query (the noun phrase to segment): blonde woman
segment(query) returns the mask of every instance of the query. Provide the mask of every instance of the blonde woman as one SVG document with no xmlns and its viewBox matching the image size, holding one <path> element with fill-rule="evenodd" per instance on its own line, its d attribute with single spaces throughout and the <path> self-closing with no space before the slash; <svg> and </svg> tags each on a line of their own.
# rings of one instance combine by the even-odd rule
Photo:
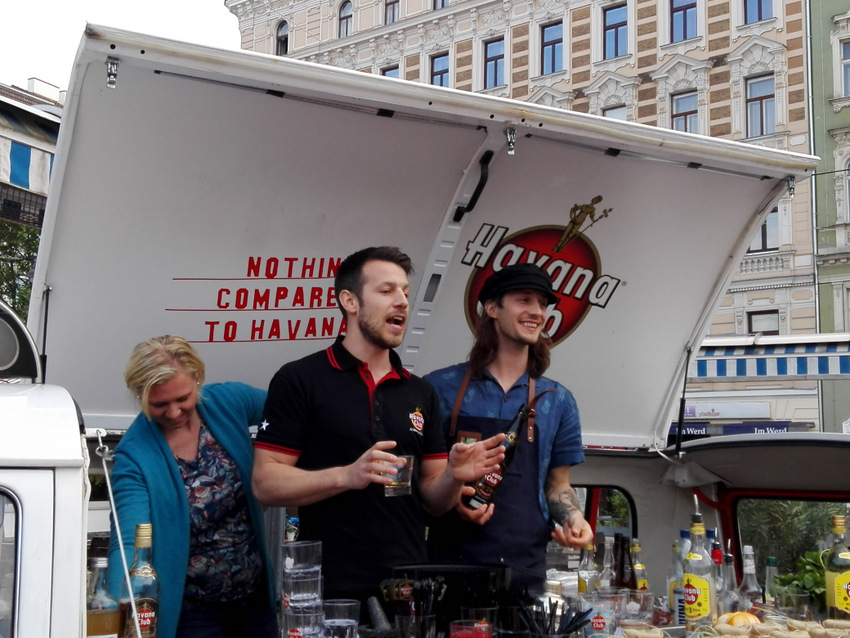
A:
<svg viewBox="0 0 850 638">
<path fill-rule="evenodd" d="M 273 572 L 263 536 L 262 509 L 251 494 L 252 448 L 248 427 L 261 421 L 266 392 L 236 382 L 203 386 L 205 367 L 194 348 L 181 337 L 162 335 L 136 345 L 125 369 L 125 382 L 139 402 L 142 410 L 117 446 L 112 474 L 116 506 L 128 563 L 132 562 L 135 524 L 149 521 L 153 527 L 152 560 L 160 582 L 158 638 L 250 637 L 256 638 L 277 636 Z M 110 546 L 109 587 L 117 597 L 121 587 L 121 561 L 114 525 Z"/>
</svg>

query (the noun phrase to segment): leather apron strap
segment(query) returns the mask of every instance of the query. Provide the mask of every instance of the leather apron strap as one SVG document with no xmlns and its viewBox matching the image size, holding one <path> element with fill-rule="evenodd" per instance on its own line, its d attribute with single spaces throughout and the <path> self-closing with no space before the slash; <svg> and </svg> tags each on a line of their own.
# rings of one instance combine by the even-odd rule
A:
<svg viewBox="0 0 850 638">
<path fill-rule="evenodd" d="M 453 438 L 455 436 L 460 408 L 467 388 L 472 375 L 472 367 L 468 367 L 461 382 L 453 407 L 450 419 L 449 436 Z M 530 411 L 527 423 L 527 436 L 528 442 L 534 442 L 534 434 L 535 406 L 540 397 L 547 392 L 553 391 L 553 389 L 547 390 L 535 396 L 535 379 L 529 376 L 528 406 Z"/>
</svg>

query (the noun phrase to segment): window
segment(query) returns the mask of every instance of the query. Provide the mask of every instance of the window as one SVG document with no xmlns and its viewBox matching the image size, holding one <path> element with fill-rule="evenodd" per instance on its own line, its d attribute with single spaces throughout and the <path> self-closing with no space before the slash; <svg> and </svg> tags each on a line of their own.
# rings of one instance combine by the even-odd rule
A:
<svg viewBox="0 0 850 638">
<path fill-rule="evenodd" d="M 617 106 L 602 109 L 602 115 L 604 117 L 626 121 L 628 119 L 627 114 L 627 107 L 624 105 Z"/>
<path fill-rule="evenodd" d="M 381 75 L 388 77 L 398 78 L 400 77 L 399 72 L 399 65 L 388 67 L 381 69 Z"/>
<path fill-rule="evenodd" d="M 449 0 L 433 0 L 433 6 L 434 10 L 444 8 L 449 6 Z"/>
<path fill-rule="evenodd" d="M 353 14 L 352 3 L 348 0 L 347 0 L 340 5 L 339 22 L 339 38 L 349 37 L 352 33 L 352 28 Z"/>
<path fill-rule="evenodd" d="M 449 85 L 449 56 L 447 52 L 439 55 L 432 56 L 430 62 L 430 83 L 434 85 L 448 87 Z"/>
<path fill-rule="evenodd" d="M 626 55 L 628 51 L 627 24 L 627 5 L 620 5 L 603 9 L 603 35 L 604 47 L 603 58 L 608 59 L 621 56 Z"/>
<path fill-rule="evenodd" d="M 391 24 L 397 22 L 399 18 L 399 12 L 400 4 L 399 0 L 385 0 L 385 24 Z"/>
<path fill-rule="evenodd" d="M 762 76 L 746 80 L 747 137 L 756 137 L 775 133 L 775 107 L 774 80 L 773 76 Z"/>
<path fill-rule="evenodd" d="M 504 85 L 504 39 L 499 39 L 485 43 L 484 78 L 484 88 L 487 89 Z"/>
<path fill-rule="evenodd" d="M 672 128 L 679 131 L 699 133 L 698 105 L 698 95 L 696 91 L 676 95 L 672 96 Z"/>
<path fill-rule="evenodd" d="M 276 42 L 276 55 L 283 56 L 288 53 L 289 26 L 286 21 L 280 23 L 277 29 Z"/>
<path fill-rule="evenodd" d="M 0 636 L 10 636 L 14 635 L 12 630 L 15 625 L 14 619 L 17 564 L 17 513 L 16 501 L 9 498 L 0 490 Z"/>
<path fill-rule="evenodd" d="M 697 4 L 696 0 L 671 0 L 671 42 L 678 42 L 692 38 L 697 36 L 696 19 L 697 21 Z"/>
<path fill-rule="evenodd" d="M 747 313 L 748 325 L 748 333 L 753 334 L 760 333 L 764 335 L 779 335 L 779 314 L 777 310 L 769 310 L 767 311 L 760 311 Z"/>
<path fill-rule="evenodd" d="M 773 17 L 772 10 L 772 0 L 745 0 L 744 13 L 744 21 L 746 25 L 768 19 Z"/>
<path fill-rule="evenodd" d="M 563 23 L 557 23 L 541 27 L 541 75 L 546 75 L 561 71 L 563 70 Z"/>
<path fill-rule="evenodd" d="M 843 91 L 843 96 L 850 97 L 850 41 L 841 42 L 842 71 L 843 83 L 842 81 Z"/>
<path fill-rule="evenodd" d="M 775 208 L 769 213 L 767 218 L 752 241 L 747 252 L 760 252 L 778 249 L 780 244 L 779 235 L 779 217 L 778 208 Z"/>
</svg>

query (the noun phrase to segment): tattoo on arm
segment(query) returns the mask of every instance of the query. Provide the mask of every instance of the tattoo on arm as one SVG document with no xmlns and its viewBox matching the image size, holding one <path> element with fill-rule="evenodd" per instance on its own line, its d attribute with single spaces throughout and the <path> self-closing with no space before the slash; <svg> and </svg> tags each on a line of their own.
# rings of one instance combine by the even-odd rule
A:
<svg viewBox="0 0 850 638">
<path fill-rule="evenodd" d="M 551 518 L 560 525 L 564 525 L 570 518 L 573 512 L 582 512 L 576 491 L 571 487 L 557 492 L 548 494 L 547 502 L 550 512 Z"/>
</svg>

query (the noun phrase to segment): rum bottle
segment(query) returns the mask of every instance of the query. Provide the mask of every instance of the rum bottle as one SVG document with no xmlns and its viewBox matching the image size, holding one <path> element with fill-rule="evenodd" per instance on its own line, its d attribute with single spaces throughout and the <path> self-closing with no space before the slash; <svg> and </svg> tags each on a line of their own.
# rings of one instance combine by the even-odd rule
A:
<svg viewBox="0 0 850 638">
<path fill-rule="evenodd" d="M 724 554 L 721 576 L 717 583 L 717 613 L 720 615 L 731 612 L 741 611 L 741 598 L 738 593 L 737 588 L 737 579 L 734 567 L 734 556 L 729 553 Z"/>
<path fill-rule="evenodd" d="M 583 547 L 578 568 L 578 592 L 581 594 L 589 594 L 596 590 L 600 577 L 594 558 L 594 545 L 591 543 Z"/>
<path fill-rule="evenodd" d="M 639 539 L 633 537 L 631 544 L 631 555 L 633 571 L 635 582 L 635 588 L 639 590 L 648 590 L 648 580 L 646 568 L 641 559 L 641 553 L 642 549 Z"/>
<path fill-rule="evenodd" d="M 743 564 L 743 575 L 741 584 L 738 591 L 743 607 L 742 611 L 749 611 L 754 608 L 758 608 L 763 599 L 763 591 L 757 580 L 754 554 L 753 547 L 749 545 L 745 545 L 742 552 Z"/>
<path fill-rule="evenodd" d="M 472 509 L 477 509 L 491 503 L 500 483 L 503 479 L 508 468 L 511 463 L 522 434 L 526 428 L 530 410 L 524 403 L 517 412 L 507 432 L 506 437 L 500 444 L 504 449 L 504 458 L 498 469 L 485 475 L 472 485 L 475 489 L 475 494 L 463 499 L 466 506 Z"/>
<path fill-rule="evenodd" d="M 130 589 L 128 593 L 126 581 L 122 585 L 121 609 L 124 626 L 123 638 L 136 638 L 135 622 L 137 618 L 142 638 L 156 638 L 157 631 L 159 584 L 157 576 L 151 562 L 152 528 L 151 524 L 137 524 L 135 538 L 134 561 L 129 573 L 130 577 Z M 132 597 L 135 607 L 135 618 L 133 612 L 133 607 L 130 602 Z"/>
<path fill-rule="evenodd" d="M 105 586 L 106 570 L 109 560 L 105 557 L 93 557 L 89 562 L 91 573 L 87 595 L 87 613 L 86 636 L 93 638 L 118 638 L 121 624 L 121 618 L 118 601 L 108 593 Z"/>
<path fill-rule="evenodd" d="M 616 586 L 616 575 L 614 569 L 614 557 L 613 555 L 614 537 L 605 537 L 604 541 L 603 568 L 599 576 L 598 588 L 608 588 Z"/>
<path fill-rule="evenodd" d="M 695 631 L 697 627 L 713 625 L 716 615 L 716 603 L 715 586 L 712 574 L 714 564 L 710 556 L 710 551 L 705 545 L 705 528 L 700 514 L 693 514 L 690 530 L 691 548 L 684 561 L 683 574 L 683 584 L 686 631 L 691 632 Z"/>
<path fill-rule="evenodd" d="M 846 518 L 842 515 L 832 517 L 833 544 L 824 558 L 827 618 L 831 619 L 850 620 L 850 551 L 845 541 L 846 525 Z"/>
</svg>

